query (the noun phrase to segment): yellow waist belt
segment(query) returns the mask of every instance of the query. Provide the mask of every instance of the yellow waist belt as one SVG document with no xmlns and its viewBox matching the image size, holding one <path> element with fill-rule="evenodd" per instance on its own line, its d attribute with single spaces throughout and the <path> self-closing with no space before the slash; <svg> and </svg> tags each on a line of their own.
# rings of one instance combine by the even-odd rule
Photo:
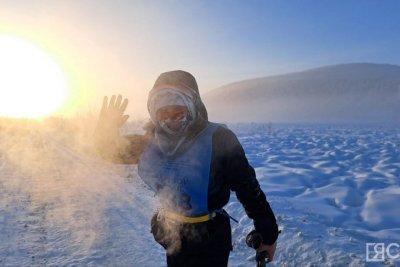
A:
<svg viewBox="0 0 400 267">
<path fill-rule="evenodd" d="M 178 214 L 168 211 L 164 211 L 163 213 L 164 217 L 169 219 L 185 223 L 196 223 L 205 222 L 210 220 L 217 216 L 217 212 L 212 212 L 209 214 L 197 217 L 189 217 Z"/>
</svg>

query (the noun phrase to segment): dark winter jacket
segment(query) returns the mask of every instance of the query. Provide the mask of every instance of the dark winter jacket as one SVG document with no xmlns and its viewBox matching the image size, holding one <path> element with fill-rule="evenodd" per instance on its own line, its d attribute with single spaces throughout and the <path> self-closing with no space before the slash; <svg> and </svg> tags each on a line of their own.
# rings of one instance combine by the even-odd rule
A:
<svg viewBox="0 0 400 267">
<path fill-rule="evenodd" d="M 257 180 L 254 169 L 250 165 L 243 149 L 235 134 L 230 130 L 224 127 L 220 127 L 213 133 L 212 144 L 212 155 L 208 196 L 208 207 L 210 211 L 222 208 L 228 203 L 231 190 L 235 192 L 239 201 L 241 202 L 247 214 L 254 222 L 255 229 L 263 235 L 264 244 L 270 244 L 274 243 L 278 235 L 278 229 L 273 211 L 267 201 L 264 193 L 261 189 Z M 147 135 L 143 136 L 134 135 L 126 136 L 126 140 L 129 140 L 130 145 L 119 153 L 119 163 L 132 164 L 138 163 L 139 156 L 149 138 L 153 138 L 150 131 Z M 198 124 L 196 128 L 192 129 L 192 138 L 207 125 L 208 122 L 203 122 Z"/>
<path fill-rule="evenodd" d="M 256 178 L 255 171 L 249 164 L 244 151 L 240 143 L 234 133 L 225 127 L 219 127 L 214 132 L 212 138 L 212 152 L 208 190 L 208 209 L 211 211 L 223 208 L 229 202 L 230 190 L 235 191 L 238 199 L 242 204 L 248 216 L 254 221 L 255 229 L 263 235 L 263 240 L 265 244 L 273 244 L 277 238 L 278 234 L 278 229 L 274 214 Z M 144 149 L 149 139 L 155 138 L 154 119 L 152 117 L 153 123 L 148 124 L 146 135 L 132 135 L 121 138 L 116 142 L 116 136 L 106 136 L 96 140 L 98 149 L 104 156 L 111 160 L 121 163 L 130 164 L 134 164 L 138 163 L 140 156 Z M 193 96 L 193 101 L 196 109 L 197 115 L 195 120 L 188 130 L 185 137 L 187 142 L 196 137 L 209 123 L 206 109 L 201 100 L 195 79 L 191 74 L 181 71 L 172 71 L 160 75 L 155 84 L 150 94 L 157 90 L 163 90 L 163 88 L 175 88 L 184 91 L 190 92 Z M 105 136 L 99 134 L 96 136 Z M 115 144 L 106 144 L 111 142 Z M 152 114 L 151 110 L 148 111 Z"/>
<path fill-rule="evenodd" d="M 254 221 L 255 229 L 263 235 L 264 244 L 273 244 L 277 238 L 278 234 L 278 229 L 274 214 L 256 178 L 255 171 L 249 164 L 242 147 L 234 133 L 226 128 L 221 127 L 214 132 L 213 141 L 213 150 L 210 174 L 209 195 L 209 209 L 211 210 L 222 207 L 228 203 L 230 195 L 230 190 L 235 191 L 238 199 L 242 204 L 248 216 Z"/>
</svg>

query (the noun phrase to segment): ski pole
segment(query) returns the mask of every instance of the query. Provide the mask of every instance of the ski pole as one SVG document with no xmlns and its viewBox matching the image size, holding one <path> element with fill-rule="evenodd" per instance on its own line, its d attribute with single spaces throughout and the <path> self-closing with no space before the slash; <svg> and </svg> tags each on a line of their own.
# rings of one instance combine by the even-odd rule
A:
<svg viewBox="0 0 400 267">
<path fill-rule="evenodd" d="M 262 235 L 254 230 L 247 235 L 246 240 L 246 244 L 250 247 L 255 249 L 256 250 L 261 246 L 262 242 Z M 260 252 L 256 252 L 256 263 L 257 263 L 256 267 L 265 267 L 268 260 L 269 256 L 267 251 L 262 251 Z"/>
<path fill-rule="evenodd" d="M 267 260 L 269 260 L 267 251 L 264 251 L 260 252 L 256 252 L 256 264 L 257 262 L 256 266 L 259 267 L 265 267 L 267 262 L 269 261 Z"/>
</svg>

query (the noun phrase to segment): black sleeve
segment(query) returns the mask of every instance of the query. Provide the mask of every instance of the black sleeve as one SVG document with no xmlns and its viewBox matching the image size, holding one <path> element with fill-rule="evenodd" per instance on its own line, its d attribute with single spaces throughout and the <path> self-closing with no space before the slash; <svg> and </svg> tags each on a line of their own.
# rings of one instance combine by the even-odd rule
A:
<svg viewBox="0 0 400 267">
<path fill-rule="evenodd" d="M 254 170 L 249 164 L 242 146 L 234 133 L 228 129 L 221 127 L 216 134 L 220 147 L 223 151 L 224 163 L 225 169 L 224 174 L 229 179 L 230 189 L 236 192 L 237 197 L 243 206 L 249 218 L 253 219 L 254 224 L 256 231 L 262 234 L 263 238 L 263 243 L 270 245 L 276 241 L 278 234 L 278 228 L 274 214 L 268 202 L 264 193 L 261 189 Z"/>
<path fill-rule="evenodd" d="M 118 131 L 103 131 L 96 129 L 94 137 L 94 144 L 101 157 L 106 160 L 114 163 L 121 164 L 137 164 L 140 156 L 144 149 L 145 145 L 146 145 L 150 135 L 150 133 L 146 133 L 145 135 L 133 135 L 119 136 Z"/>
</svg>

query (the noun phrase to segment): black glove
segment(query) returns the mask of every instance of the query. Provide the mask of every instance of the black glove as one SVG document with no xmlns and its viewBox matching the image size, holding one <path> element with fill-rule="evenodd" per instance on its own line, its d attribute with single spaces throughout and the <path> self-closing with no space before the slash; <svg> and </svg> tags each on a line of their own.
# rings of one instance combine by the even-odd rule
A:
<svg viewBox="0 0 400 267">
<path fill-rule="evenodd" d="M 129 116 L 123 114 L 128 104 L 128 100 L 126 98 L 122 103 L 122 96 L 119 94 L 117 98 L 114 94 L 108 103 L 108 98 L 104 97 L 102 108 L 99 117 L 96 129 L 95 128 L 94 137 L 95 137 L 94 142 L 95 146 L 102 157 L 113 162 L 120 162 L 120 154 L 121 148 L 124 145 L 120 139 L 119 134 L 119 129 L 127 120 Z"/>
<path fill-rule="evenodd" d="M 247 235 L 246 240 L 246 244 L 250 247 L 256 250 L 261 246 L 263 240 L 262 235 L 254 230 Z M 256 252 L 256 257 L 257 267 L 265 267 L 266 265 L 266 260 L 268 261 L 269 256 L 267 252 L 268 251 L 262 251 L 260 252 Z"/>
<path fill-rule="evenodd" d="M 124 99 L 123 103 L 121 94 L 117 96 L 113 94 L 109 102 L 107 96 L 104 97 L 103 102 L 102 109 L 101 109 L 97 126 L 97 131 L 109 131 L 113 132 L 118 130 L 127 120 L 129 117 L 129 115 L 124 115 L 125 110 L 128 104 L 128 99 Z"/>
</svg>

